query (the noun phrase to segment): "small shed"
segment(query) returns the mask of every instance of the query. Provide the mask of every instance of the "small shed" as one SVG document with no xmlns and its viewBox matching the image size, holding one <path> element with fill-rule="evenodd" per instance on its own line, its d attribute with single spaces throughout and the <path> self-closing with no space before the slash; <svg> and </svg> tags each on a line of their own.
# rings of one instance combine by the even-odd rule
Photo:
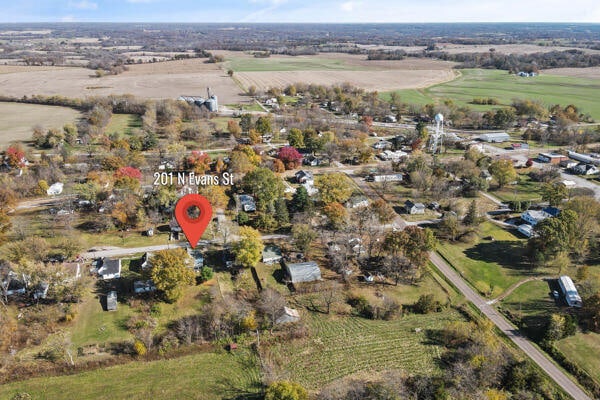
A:
<svg viewBox="0 0 600 400">
<path fill-rule="evenodd" d="M 321 280 L 321 271 L 319 267 L 316 262 L 312 261 L 297 263 L 285 263 L 285 270 L 289 278 L 292 283 L 312 282 L 314 281 Z"/>
<path fill-rule="evenodd" d="M 426 206 L 422 203 L 415 203 L 410 200 L 406 200 L 404 206 L 406 213 L 411 214 L 424 214 Z"/>
<path fill-rule="evenodd" d="M 106 297 L 106 307 L 107 311 L 116 311 L 117 309 L 117 292 L 115 291 L 110 291 Z"/>
</svg>

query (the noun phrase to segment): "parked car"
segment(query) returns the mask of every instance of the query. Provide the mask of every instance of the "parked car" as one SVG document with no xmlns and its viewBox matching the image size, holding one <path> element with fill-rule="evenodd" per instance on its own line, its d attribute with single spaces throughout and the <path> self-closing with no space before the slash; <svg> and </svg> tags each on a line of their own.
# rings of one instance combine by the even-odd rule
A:
<svg viewBox="0 0 600 400">
<path fill-rule="evenodd" d="M 557 290 L 553 290 L 555 291 L 552 291 L 552 297 L 557 300 L 559 297 L 560 296 L 558 291 Z"/>
</svg>

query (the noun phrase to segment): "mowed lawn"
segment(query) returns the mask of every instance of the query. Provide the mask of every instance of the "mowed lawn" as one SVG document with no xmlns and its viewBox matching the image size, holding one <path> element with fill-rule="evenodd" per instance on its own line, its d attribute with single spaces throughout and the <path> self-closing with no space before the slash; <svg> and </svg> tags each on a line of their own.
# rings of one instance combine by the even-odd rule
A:
<svg viewBox="0 0 600 400">
<path fill-rule="evenodd" d="M 74 123 L 82 116 L 78 111 L 67 107 L 39 105 L 7 102 L 0 102 L 0 147 L 2 147 L 16 141 L 29 141 L 32 135 L 33 129 L 36 125 L 41 125 L 44 129 L 61 128 L 67 123 Z"/>
<path fill-rule="evenodd" d="M 481 293 L 491 298 L 495 298 L 512 285 L 528 277 L 540 275 L 547 271 L 531 269 L 524 259 L 524 252 L 526 244 L 526 240 L 519 238 L 512 232 L 504 229 L 490 222 L 485 222 L 480 225 L 478 237 L 474 243 L 450 242 L 443 241 L 439 243 L 437 248 L 440 254 L 473 286 Z"/>
<path fill-rule="evenodd" d="M 543 183 L 534 181 L 526 174 L 519 174 L 518 179 L 519 180 L 517 184 L 504 186 L 503 188 L 490 190 L 490 194 L 491 194 L 504 202 L 515 201 L 541 201 Z"/>
<path fill-rule="evenodd" d="M 308 338 L 296 340 L 290 343 L 273 344 L 270 356 L 284 369 L 287 378 L 300 383 L 310 390 L 314 390 L 332 381 L 348 376 L 356 376 L 373 377 L 376 373 L 388 370 L 403 370 L 413 374 L 426 373 L 435 373 L 439 371 L 438 362 L 444 348 L 428 339 L 428 333 L 442 328 L 451 321 L 461 320 L 461 316 L 455 311 L 447 310 L 443 312 L 424 315 L 411 314 L 391 321 L 372 320 L 356 317 L 338 317 L 315 313 L 311 314 L 307 317 L 311 333 Z"/>
<path fill-rule="evenodd" d="M 98 400 L 140 399 L 147 400 L 195 399 L 208 400 L 235 398 L 240 395 L 257 393 L 262 390 L 257 360 L 249 351 L 241 349 L 233 354 L 222 352 L 201 353 L 173 359 L 148 362 L 140 361 L 68 376 L 35 378 L 30 380 L 0 386 L 0 399 L 10 399 L 15 393 L 28 392 L 34 400 L 50 399 L 57 400 L 65 399 Z"/>
<path fill-rule="evenodd" d="M 108 134 L 113 133 L 131 134 L 134 128 L 142 128 L 141 118 L 137 115 L 133 114 L 113 114 L 105 130 Z"/>
<path fill-rule="evenodd" d="M 600 119 L 600 80 L 595 79 L 548 75 L 542 72 L 539 76 L 526 78 L 517 76 L 502 70 L 470 69 L 462 69 L 460 77 L 452 81 L 422 89 L 402 90 L 398 91 L 403 102 L 419 104 L 435 103 L 447 98 L 460 105 L 468 105 L 477 110 L 483 110 L 495 107 L 487 106 L 476 106 L 469 103 L 475 98 L 486 98 L 490 97 L 498 99 L 502 106 L 511 104 L 514 98 L 539 100 L 546 106 L 557 104 L 565 105 L 574 104 L 584 113 L 588 113 L 595 119 Z M 389 98 L 389 92 L 382 96 Z"/>
<path fill-rule="evenodd" d="M 225 65 L 225 69 L 231 69 L 237 72 L 283 71 L 302 71 L 325 70 L 363 70 L 368 68 L 355 65 L 348 64 L 343 60 L 325 58 L 321 58 L 313 56 L 281 56 L 265 58 L 256 58 L 244 56 L 228 58 Z"/>
<path fill-rule="evenodd" d="M 596 382 L 600 382 L 600 334 L 594 333 L 577 333 L 576 335 L 563 339 L 556 343 L 556 347 L 567 356 L 572 361 L 589 373 Z"/>
</svg>

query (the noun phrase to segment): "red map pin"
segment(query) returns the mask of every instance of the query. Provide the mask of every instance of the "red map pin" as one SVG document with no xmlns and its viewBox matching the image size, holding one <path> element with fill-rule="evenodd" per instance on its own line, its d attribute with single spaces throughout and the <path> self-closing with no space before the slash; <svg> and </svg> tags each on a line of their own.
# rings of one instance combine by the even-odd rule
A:
<svg viewBox="0 0 600 400">
<path fill-rule="evenodd" d="M 206 198 L 198 194 L 188 194 L 179 199 L 175 208 L 175 217 L 179 225 L 182 229 L 192 248 L 195 248 L 212 218 L 212 207 Z"/>
</svg>

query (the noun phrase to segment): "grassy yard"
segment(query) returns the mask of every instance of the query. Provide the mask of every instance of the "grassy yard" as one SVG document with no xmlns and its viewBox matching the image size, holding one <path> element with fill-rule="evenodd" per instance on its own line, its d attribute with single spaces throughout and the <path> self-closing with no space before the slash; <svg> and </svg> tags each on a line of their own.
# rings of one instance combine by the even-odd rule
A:
<svg viewBox="0 0 600 400">
<path fill-rule="evenodd" d="M 211 400 L 235 398 L 238 396 L 259 393 L 262 387 L 256 358 L 245 349 L 233 354 L 222 352 L 201 353 L 168 360 L 145 362 L 141 361 L 68 376 L 35 378 L 30 380 L 0 386 L 0 398 L 9 400 L 15 393 L 28 392 L 33 399 L 93 399 L 97 400 L 138 399 L 194 399 Z"/>
<path fill-rule="evenodd" d="M 474 243 L 448 242 L 440 242 L 438 246 L 439 253 L 455 267 L 479 292 L 492 298 L 496 297 L 513 284 L 528 277 L 541 275 L 548 271 L 538 270 L 533 271 L 523 260 L 525 240 L 519 238 L 512 233 L 490 222 L 481 223 L 478 237 Z M 495 240 L 485 240 L 490 236 Z"/>
<path fill-rule="evenodd" d="M 576 335 L 563 339 L 556 343 L 556 347 L 573 361 L 587 372 L 598 382 L 600 382 L 600 357 L 598 356 L 600 353 L 600 334 L 594 333 L 577 333 Z"/>
<path fill-rule="evenodd" d="M 343 60 L 316 57 L 312 56 L 288 56 L 261 58 L 253 58 L 245 56 L 243 57 L 233 57 L 228 59 L 225 63 L 225 69 L 232 69 L 237 72 L 275 71 L 299 71 L 322 70 L 357 70 L 366 69 L 359 66 L 349 65 Z"/>
<path fill-rule="evenodd" d="M 519 184 L 506 186 L 500 189 L 491 190 L 490 193 L 502 201 L 506 202 L 518 200 L 523 201 L 541 201 L 541 190 L 543 183 L 534 181 L 526 174 L 519 174 Z"/>
<path fill-rule="evenodd" d="M 115 132 L 125 134 L 131 134 L 133 129 L 142 127 L 141 119 L 138 115 L 132 114 L 113 114 L 111 118 L 109 123 L 106 128 L 106 132 L 109 134 Z"/>
<path fill-rule="evenodd" d="M 286 377 L 302 384 L 309 389 L 315 389 L 337 379 L 347 376 L 358 376 L 371 377 L 376 373 L 391 369 L 401 369 L 411 373 L 436 373 L 439 369 L 437 362 L 444 348 L 428 340 L 428 331 L 440 329 L 449 322 L 462 319 L 457 312 L 450 311 L 425 315 L 410 315 L 391 321 L 377 321 L 354 317 L 337 317 L 320 314 L 310 314 L 307 318 L 311 333 L 309 337 L 288 343 L 273 344 L 270 353 L 271 360 L 280 365 L 284 369 Z"/>
<path fill-rule="evenodd" d="M 260 105 L 255 102 L 251 102 L 253 103 L 237 104 L 227 104 L 226 107 L 227 107 L 234 110 L 251 111 L 263 112 L 264 110 Z"/>
<path fill-rule="evenodd" d="M 521 329 L 530 337 L 534 339 L 540 339 L 544 333 L 545 324 L 547 320 L 547 316 L 551 314 L 559 311 L 557 304 L 549 295 L 550 289 L 547 282 L 538 280 L 525 283 L 518 288 L 501 302 L 502 306 L 521 319 L 522 324 Z"/>
<path fill-rule="evenodd" d="M 526 78 L 510 75 L 506 71 L 481 69 L 465 69 L 460 71 L 462 75 L 455 80 L 423 89 L 398 90 L 403 102 L 418 104 L 436 103 L 446 98 L 452 99 L 456 104 L 467 105 L 477 110 L 484 110 L 509 105 L 515 98 L 540 100 L 546 106 L 557 104 L 563 105 L 574 104 L 579 107 L 585 113 L 589 113 L 594 119 L 600 119 L 600 80 L 590 79 L 540 74 L 538 77 Z M 501 106 L 479 106 L 468 104 L 476 97 L 492 97 L 500 100 Z M 381 95 L 385 98 L 389 98 L 389 93 Z"/>
</svg>

